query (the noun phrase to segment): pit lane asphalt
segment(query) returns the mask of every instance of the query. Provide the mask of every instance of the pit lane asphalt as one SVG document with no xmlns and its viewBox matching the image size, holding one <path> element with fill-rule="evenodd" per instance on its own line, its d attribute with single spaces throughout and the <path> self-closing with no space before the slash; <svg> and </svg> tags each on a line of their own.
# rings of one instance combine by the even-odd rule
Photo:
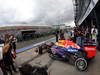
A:
<svg viewBox="0 0 100 75">
<path fill-rule="evenodd" d="M 48 53 L 46 53 L 42 55 L 41 55 L 36 58 L 34 60 L 33 54 L 32 56 L 30 53 L 31 52 L 26 52 L 31 55 L 27 55 L 23 57 L 20 57 L 20 59 L 17 58 L 16 62 L 18 66 L 18 63 L 25 62 L 25 60 L 30 59 L 30 57 L 33 58 L 33 60 L 32 60 L 26 63 L 32 64 L 30 65 L 35 66 L 37 65 L 40 66 L 48 65 L 49 70 L 48 68 L 48 70 L 51 74 L 52 75 L 100 75 L 100 57 L 99 59 L 100 55 L 100 52 L 97 52 L 97 54 L 95 58 L 89 63 L 88 68 L 86 71 L 83 71 L 81 72 L 76 69 L 74 65 L 72 65 L 67 62 L 56 60 L 51 59 L 48 55 Z M 18 73 L 17 75 L 19 75 Z"/>
<path fill-rule="evenodd" d="M 89 62 L 88 69 L 85 71 L 83 71 L 81 72 L 76 69 L 74 65 L 72 65 L 67 62 L 55 60 L 51 59 L 48 55 L 48 53 L 44 53 L 43 55 L 39 55 L 33 51 L 37 48 L 33 48 L 29 50 L 22 53 L 19 53 L 17 56 L 16 62 L 15 60 L 17 66 L 18 66 L 24 63 L 24 64 L 27 63 L 28 63 L 34 66 L 34 65 L 45 66 L 43 65 L 48 65 L 48 69 L 49 67 L 48 71 L 50 72 L 50 75 L 100 75 L 100 53 L 98 50 L 97 53 L 94 59 Z M 13 75 L 19 75 L 19 73 L 15 74 Z"/>
</svg>

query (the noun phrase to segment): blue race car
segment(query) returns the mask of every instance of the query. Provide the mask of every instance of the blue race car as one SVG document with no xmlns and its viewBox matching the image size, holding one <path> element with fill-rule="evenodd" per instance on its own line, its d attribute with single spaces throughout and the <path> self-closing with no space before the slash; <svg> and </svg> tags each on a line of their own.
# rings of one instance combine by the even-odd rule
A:
<svg viewBox="0 0 100 75">
<path fill-rule="evenodd" d="M 48 46 L 48 50 L 49 56 L 53 58 L 53 59 L 57 59 L 66 60 L 72 64 L 74 64 L 77 69 L 81 71 L 83 71 L 87 69 L 87 63 L 88 65 L 87 61 L 86 57 L 87 59 L 87 54 L 88 53 L 84 52 L 84 48 L 82 48 L 73 43 L 74 42 L 67 41 L 67 43 L 62 42 L 64 43 L 59 42 L 61 43 L 59 44 L 53 44 L 52 42 L 52 44 Z M 65 43 L 64 44 L 64 45 L 61 44 Z"/>
</svg>

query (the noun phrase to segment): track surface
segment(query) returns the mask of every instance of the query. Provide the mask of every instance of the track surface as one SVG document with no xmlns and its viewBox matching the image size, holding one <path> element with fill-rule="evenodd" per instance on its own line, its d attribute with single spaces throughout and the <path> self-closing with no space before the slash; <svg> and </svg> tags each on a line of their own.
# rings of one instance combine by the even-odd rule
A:
<svg viewBox="0 0 100 75">
<path fill-rule="evenodd" d="M 51 74 L 52 75 L 100 75 L 100 52 L 97 51 L 96 57 L 90 62 L 87 70 L 83 72 L 81 72 L 77 70 L 76 69 L 74 66 L 66 62 L 62 61 L 55 60 L 51 59 L 48 55 L 48 53 L 44 53 L 43 55 L 39 55 L 33 51 L 37 48 L 36 47 L 34 48 L 33 48 L 24 52 L 17 54 L 17 56 L 16 61 L 15 61 L 17 66 L 20 66 L 22 64 L 28 63 L 34 66 L 35 65 L 43 66 L 44 65 L 48 65 L 49 69 L 48 70 Z M 15 74 L 13 75 L 19 75 L 19 73 Z"/>
</svg>

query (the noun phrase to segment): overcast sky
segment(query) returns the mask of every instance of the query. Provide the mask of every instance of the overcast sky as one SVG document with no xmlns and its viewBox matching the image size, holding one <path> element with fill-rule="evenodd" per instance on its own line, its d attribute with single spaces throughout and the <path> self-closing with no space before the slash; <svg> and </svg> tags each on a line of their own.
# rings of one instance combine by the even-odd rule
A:
<svg viewBox="0 0 100 75">
<path fill-rule="evenodd" d="M 15 25 L 20 24 L 35 25 L 47 25 L 60 24 L 65 23 L 69 25 L 74 25 L 73 20 L 74 20 L 73 18 L 74 16 L 73 11 L 73 7 L 72 0 L 0 0 L 0 26 L 3 26 L 17 24 Z"/>
</svg>

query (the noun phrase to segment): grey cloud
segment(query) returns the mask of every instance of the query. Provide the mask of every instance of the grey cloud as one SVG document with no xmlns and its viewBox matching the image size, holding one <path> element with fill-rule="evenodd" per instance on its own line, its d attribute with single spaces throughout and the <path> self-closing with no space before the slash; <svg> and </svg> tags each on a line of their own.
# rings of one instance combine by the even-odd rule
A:
<svg viewBox="0 0 100 75">
<path fill-rule="evenodd" d="M 73 13 L 72 4 L 73 3 L 69 3 L 68 0 L 41 0 L 43 1 L 38 0 L 38 2 L 40 2 L 39 6 L 41 6 L 40 9 L 40 11 L 38 12 L 42 12 L 37 14 L 40 16 L 38 17 L 37 17 L 35 21 L 38 23 L 36 24 L 50 24 L 48 25 L 52 24 L 56 24 L 68 22 L 73 21 Z M 67 6 L 68 3 L 70 4 L 68 5 Z M 34 21 L 33 22 L 34 24 Z"/>
<path fill-rule="evenodd" d="M 13 9 L 9 9 L 7 12 L 9 13 L 2 13 L 5 12 L 2 8 L 2 11 L 0 7 L 0 15 L 1 16 L 0 19 L 0 23 L 3 24 L 7 24 L 5 23 L 10 24 L 14 24 L 12 23 L 17 24 L 18 22 L 18 24 L 20 23 L 25 24 L 40 25 L 50 25 L 54 24 L 67 23 L 65 22 L 69 23 L 73 21 L 73 11 L 72 6 L 73 8 L 72 3 L 72 1 L 70 0 L 33 0 L 33 2 L 35 1 L 37 5 L 34 11 L 33 12 L 33 16 L 34 14 L 35 18 L 30 18 L 29 20 L 23 21 L 18 21 L 15 17 L 15 16 L 19 16 L 20 15 L 15 15 L 14 13 L 18 12 Z M 27 9 L 26 10 L 27 12 Z"/>
</svg>

